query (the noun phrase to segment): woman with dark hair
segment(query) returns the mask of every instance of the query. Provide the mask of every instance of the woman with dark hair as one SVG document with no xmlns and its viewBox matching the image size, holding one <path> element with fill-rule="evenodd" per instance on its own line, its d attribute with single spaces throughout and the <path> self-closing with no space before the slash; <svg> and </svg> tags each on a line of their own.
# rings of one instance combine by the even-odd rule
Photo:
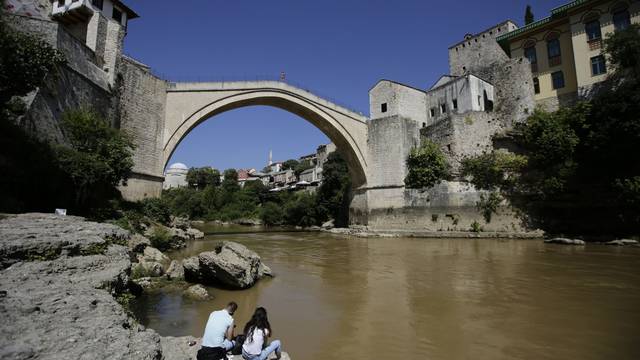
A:
<svg viewBox="0 0 640 360">
<path fill-rule="evenodd" d="M 281 353 L 281 342 L 278 340 L 273 340 L 269 345 L 265 347 L 267 338 L 272 334 L 271 328 L 268 320 L 266 310 L 262 307 L 258 307 L 249 321 L 245 326 L 244 330 L 245 340 L 242 349 L 242 355 L 245 360 L 266 360 L 271 353 L 275 351 L 276 359 L 280 359 Z"/>
</svg>

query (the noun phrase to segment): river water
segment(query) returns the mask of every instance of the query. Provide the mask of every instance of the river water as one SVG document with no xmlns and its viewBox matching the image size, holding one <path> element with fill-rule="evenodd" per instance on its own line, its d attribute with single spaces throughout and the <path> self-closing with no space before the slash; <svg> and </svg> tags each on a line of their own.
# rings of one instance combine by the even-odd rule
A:
<svg viewBox="0 0 640 360">
<path fill-rule="evenodd" d="M 230 291 L 208 288 L 215 297 L 212 301 L 198 302 L 183 298 L 180 291 L 166 288 L 139 298 L 134 309 L 143 324 L 166 336 L 201 336 L 209 313 L 234 300 L 240 305 L 235 317 L 238 329 L 242 328 L 257 305 L 266 307 L 275 336 L 295 360 L 334 359 L 640 359 L 640 248 L 622 248 L 597 245 L 578 247 L 545 244 L 538 240 L 373 238 L 349 238 L 321 233 L 270 232 L 262 233 L 209 235 L 203 240 L 189 243 L 187 248 L 170 254 L 172 258 L 179 259 L 212 249 L 218 240 L 237 241 L 256 251 L 275 273 L 275 278 L 261 281 L 250 290 Z"/>
</svg>

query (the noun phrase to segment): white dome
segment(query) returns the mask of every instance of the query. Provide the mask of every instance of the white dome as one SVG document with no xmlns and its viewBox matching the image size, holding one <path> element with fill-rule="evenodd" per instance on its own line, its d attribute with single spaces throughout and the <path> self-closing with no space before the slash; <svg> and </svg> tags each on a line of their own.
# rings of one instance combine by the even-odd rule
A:
<svg viewBox="0 0 640 360">
<path fill-rule="evenodd" d="M 181 163 L 177 162 L 179 163 L 175 163 L 171 165 L 170 165 L 168 169 L 177 170 L 188 170 L 188 168 L 185 164 Z"/>
</svg>

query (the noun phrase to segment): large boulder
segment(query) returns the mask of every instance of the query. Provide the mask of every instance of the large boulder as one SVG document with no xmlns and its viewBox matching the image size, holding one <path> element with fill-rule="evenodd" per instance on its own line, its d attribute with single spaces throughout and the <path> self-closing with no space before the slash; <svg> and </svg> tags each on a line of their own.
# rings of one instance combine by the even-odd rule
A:
<svg viewBox="0 0 640 360">
<path fill-rule="evenodd" d="M 258 254 L 250 250 L 243 245 L 233 242 L 224 241 L 216 246 L 215 250 L 201 253 L 196 257 L 192 257 L 184 260 L 183 265 L 185 273 L 185 279 L 188 281 L 220 285 L 236 289 L 242 289 L 250 287 L 258 280 L 266 276 L 273 276 L 269 267 L 263 264 Z"/>
<path fill-rule="evenodd" d="M 180 280 L 184 279 L 184 268 L 181 262 L 176 260 L 173 260 L 169 266 L 169 267 L 166 272 L 166 275 L 169 280 Z"/>
<path fill-rule="evenodd" d="M 157 262 L 163 264 L 163 266 L 169 266 L 171 259 L 168 257 L 159 250 L 155 248 L 149 246 L 144 249 L 142 254 L 138 256 L 138 260 L 141 261 Z"/>
<path fill-rule="evenodd" d="M 151 246 L 151 243 L 149 239 L 139 234 L 135 234 L 131 236 L 131 237 L 128 241 L 128 247 L 130 252 L 135 253 L 142 253 L 145 249 L 146 248 Z"/>
<path fill-rule="evenodd" d="M 140 261 L 140 262 L 132 264 L 131 271 L 133 278 L 150 277 L 161 277 L 164 273 L 164 269 L 161 263 L 151 261 Z"/>
<path fill-rule="evenodd" d="M 188 360 L 195 359 L 197 353 L 201 346 L 201 339 L 190 336 L 186 336 L 182 337 L 162 337 L 161 339 L 162 353 L 165 359 L 176 360 Z M 232 360 L 243 360 L 242 355 L 231 355 L 227 355 L 227 359 Z M 280 360 L 290 360 L 288 353 L 282 352 Z M 274 359 L 273 353 L 268 359 Z"/>
<path fill-rule="evenodd" d="M 202 285 L 198 284 L 191 286 L 185 290 L 184 295 L 189 298 L 196 300 L 206 300 L 210 299 L 210 296 L 207 290 Z"/>
</svg>

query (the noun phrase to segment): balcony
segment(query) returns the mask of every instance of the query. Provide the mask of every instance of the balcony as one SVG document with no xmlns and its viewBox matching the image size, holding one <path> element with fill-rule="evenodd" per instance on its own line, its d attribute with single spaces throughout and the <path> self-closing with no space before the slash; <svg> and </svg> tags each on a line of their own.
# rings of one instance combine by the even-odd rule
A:
<svg viewBox="0 0 640 360">
<path fill-rule="evenodd" d="M 587 43 L 588 41 L 589 50 L 597 50 L 601 48 L 602 46 L 602 42 L 601 38 L 595 38 L 597 39 L 588 40 Z"/>
<path fill-rule="evenodd" d="M 52 16 L 65 23 L 70 23 L 85 22 L 93 15 L 94 11 L 90 0 L 58 0 L 53 2 Z"/>
</svg>

